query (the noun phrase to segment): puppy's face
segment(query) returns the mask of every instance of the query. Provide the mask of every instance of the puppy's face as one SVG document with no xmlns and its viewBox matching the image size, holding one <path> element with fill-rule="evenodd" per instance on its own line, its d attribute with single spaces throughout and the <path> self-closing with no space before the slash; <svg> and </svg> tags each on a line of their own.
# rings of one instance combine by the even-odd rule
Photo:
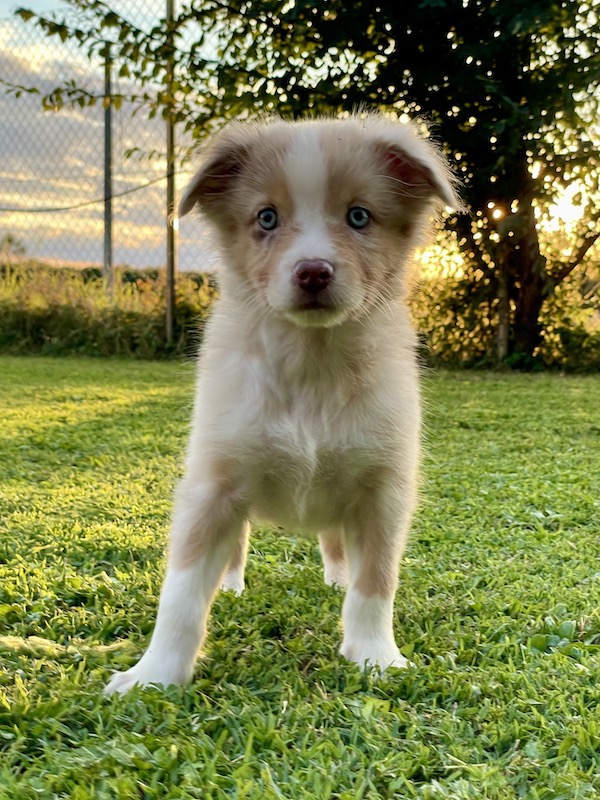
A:
<svg viewBox="0 0 600 800">
<path fill-rule="evenodd" d="M 233 126 L 217 139 L 204 167 L 194 177 L 180 205 L 181 216 L 197 204 L 219 231 L 226 269 L 245 300 L 305 327 L 328 327 L 362 315 L 379 302 L 394 296 L 401 290 L 403 266 L 435 199 L 454 206 L 458 202 L 447 170 L 435 149 L 414 134 L 412 128 L 377 117 L 349 120 Z"/>
</svg>

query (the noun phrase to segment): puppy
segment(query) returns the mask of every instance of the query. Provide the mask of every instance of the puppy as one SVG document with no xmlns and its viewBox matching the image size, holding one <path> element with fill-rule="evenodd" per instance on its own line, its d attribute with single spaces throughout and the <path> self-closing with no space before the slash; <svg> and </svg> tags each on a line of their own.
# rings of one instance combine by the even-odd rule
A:
<svg viewBox="0 0 600 800">
<path fill-rule="evenodd" d="M 232 125 L 217 137 L 180 203 L 180 217 L 198 207 L 218 234 L 222 256 L 221 295 L 207 328 L 202 351 L 185 473 L 176 493 L 167 570 L 152 639 L 142 659 L 128 671 L 114 674 L 105 691 L 123 693 L 136 684 L 182 684 L 192 679 L 196 655 L 205 638 L 209 608 L 219 585 L 242 593 L 250 518 L 319 536 L 326 583 L 344 586 L 342 655 L 361 666 L 404 667 L 407 663 L 396 645 L 393 629 L 393 608 L 398 569 L 416 499 L 419 452 L 420 405 L 414 337 L 402 299 L 406 272 L 413 250 L 436 203 L 458 207 L 453 178 L 438 151 L 412 128 L 377 115 L 355 115 L 348 119 Z"/>
</svg>

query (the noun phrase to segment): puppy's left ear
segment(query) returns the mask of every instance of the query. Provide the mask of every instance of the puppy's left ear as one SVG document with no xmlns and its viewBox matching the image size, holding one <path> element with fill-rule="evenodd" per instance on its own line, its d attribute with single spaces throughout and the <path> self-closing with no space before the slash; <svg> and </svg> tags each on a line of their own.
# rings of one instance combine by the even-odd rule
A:
<svg viewBox="0 0 600 800">
<path fill-rule="evenodd" d="M 392 189 L 400 201 L 410 202 L 416 200 L 427 201 L 437 200 L 455 210 L 461 212 L 464 208 L 456 190 L 457 180 L 452 173 L 444 158 L 434 145 L 427 141 L 411 137 L 406 142 L 381 144 L 382 159 L 387 175 L 393 180 Z"/>
<path fill-rule="evenodd" d="M 178 215 L 182 217 L 189 213 L 196 206 L 208 214 L 219 206 L 242 172 L 248 156 L 248 146 L 239 130 L 229 130 L 217 137 L 209 151 L 205 162 L 190 182 L 179 204 Z"/>
</svg>

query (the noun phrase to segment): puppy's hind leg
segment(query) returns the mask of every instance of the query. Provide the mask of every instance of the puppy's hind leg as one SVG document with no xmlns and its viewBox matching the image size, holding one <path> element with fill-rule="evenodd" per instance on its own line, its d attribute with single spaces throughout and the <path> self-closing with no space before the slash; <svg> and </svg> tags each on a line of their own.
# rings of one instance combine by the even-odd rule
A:
<svg viewBox="0 0 600 800">
<path fill-rule="evenodd" d="M 237 596 L 241 595 L 245 587 L 244 575 L 250 530 L 250 523 L 247 521 L 243 523 L 241 535 L 238 541 L 224 576 L 221 587 L 225 591 L 233 591 Z"/>
<path fill-rule="evenodd" d="M 108 694 L 126 692 L 135 685 L 160 684 L 165 685 L 186 683 L 191 680 L 197 652 L 205 637 L 208 613 L 224 571 L 234 552 L 244 526 L 245 512 L 229 493 L 210 483 L 197 484 L 185 478 L 178 488 L 171 534 L 171 546 L 166 574 L 161 594 L 155 628 L 148 648 L 138 663 L 126 672 L 114 674 L 104 691 Z"/>
<path fill-rule="evenodd" d="M 343 534 L 341 529 L 333 529 L 319 533 L 319 542 L 324 568 L 324 582 L 328 585 L 342 587 L 348 586 L 347 569 L 346 558 L 344 549 Z"/>
</svg>

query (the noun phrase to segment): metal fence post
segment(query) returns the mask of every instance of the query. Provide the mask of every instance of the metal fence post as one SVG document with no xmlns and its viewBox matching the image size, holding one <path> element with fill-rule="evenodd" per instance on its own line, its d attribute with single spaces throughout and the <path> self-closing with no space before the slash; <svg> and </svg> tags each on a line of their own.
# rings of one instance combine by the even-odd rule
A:
<svg viewBox="0 0 600 800">
<path fill-rule="evenodd" d="M 137 0 L 75 3 L 91 19 L 100 19 L 111 6 L 121 6 L 120 14 L 131 15 L 142 34 L 159 42 L 153 31 L 161 29 L 161 82 L 152 81 L 152 88 L 140 84 L 135 72 L 121 67 L 121 44 L 114 40 L 115 29 L 98 35 L 102 38 L 90 59 L 76 36 L 47 38 L 41 27 L 14 16 L 3 15 L 0 1 L 0 41 L 10 41 L 10 58 L 2 58 L 1 79 L 13 87 L 30 87 L 38 92 L 7 93 L 0 81 L 0 213 L 2 225 L 24 245 L 30 258 L 52 259 L 54 263 L 100 266 L 105 294 L 112 266 L 115 298 L 118 294 L 118 264 L 127 263 L 133 269 L 162 266 L 161 337 L 166 342 L 164 276 L 166 253 L 165 233 L 177 243 L 177 264 L 169 268 L 175 275 L 183 268 L 197 268 L 197 247 L 182 246 L 180 232 L 165 229 L 167 171 L 179 181 L 181 145 L 192 147 L 192 136 L 176 122 L 175 139 L 175 166 L 167 168 L 165 117 L 141 113 L 135 96 L 152 91 L 159 94 L 166 117 L 168 87 L 173 89 L 172 119 L 178 120 L 179 39 L 181 30 L 177 20 L 183 5 L 174 0 L 172 29 L 167 37 L 165 17 L 166 0 Z M 56 83 L 63 91 L 64 113 L 46 114 L 40 101 Z M 76 96 L 75 104 L 63 85 L 72 77 L 87 98 L 98 97 L 96 105 Z M 173 75 L 170 87 L 167 75 L 169 38 L 173 47 Z M 43 6 L 61 5 L 59 0 L 44 0 Z M 34 73 L 29 58 L 31 52 L 36 53 Z M 163 154 L 158 173 L 155 154 Z M 57 74 L 56 63 L 64 64 Z M 177 316 L 174 334 L 177 338 Z"/>
<path fill-rule="evenodd" d="M 104 107 L 104 237 L 103 274 L 106 284 L 106 288 L 109 298 L 114 298 L 114 276 L 112 246 L 112 142 L 112 111 L 111 88 L 111 75 L 112 63 L 110 45 L 107 41 L 105 46 Z"/>
<path fill-rule="evenodd" d="M 173 79 L 174 71 L 173 34 L 174 0 L 166 0 L 166 17 L 169 46 L 167 72 L 167 87 L 169 107 L 166 122 L 167 127 L 166 136 L 167 162 L 167 190 L 166 207 L 167 215 L 166 268 L 166 340 L 168 344 L 172 344 L 174 337 L 175 305 L 175 280 L 177 264 L 177 230 L 178 222 L 175 216 L 175 125 L 173 117 Z"/>
</svg>

